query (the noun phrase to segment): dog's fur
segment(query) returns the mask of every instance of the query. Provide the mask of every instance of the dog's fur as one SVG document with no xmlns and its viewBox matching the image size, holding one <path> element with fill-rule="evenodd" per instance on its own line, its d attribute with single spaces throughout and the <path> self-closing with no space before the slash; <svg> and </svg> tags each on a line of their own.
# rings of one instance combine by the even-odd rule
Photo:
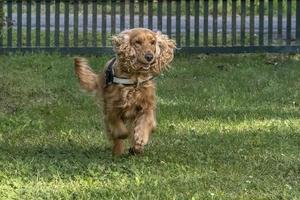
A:
<svg viewBox="0 0 300 200">
<path fill-rule="evenodd" d="M 159 75 L 163 70 L 168 68 L 170 63 L 173 59 L 173 51 L 175 47 L 175 42 L 159 32 L 156 33 L 148 29 L 139 28 L 127 30 L 114 37 L 112 41 L 116 55 L 116 60 L 113 65 L 115 76 L 130 79 L 141 84 L 129 85 L 116 84 L 106 85 L 105 78 L 105 71 L 111 61 L 108 61 L 103 72 L 96 74 L 92 71 L 85 59 L 79 58 L 75 58 L 75 70 L 81 85 L 84 89 L 90 92 L 94 91 L 100 95 L 103 101 L 105 121 L 108 136 L 113 142 L 113 155 L 120 155 L 124 153 L 123 140 L 129 137 L 132 146 L 130 149 L 130 153 L 141 153 L 148 141 L 150 134 L 156 129 L 155 108 L 155 84 L 153 80 L 142 82 L 150 77 Z M 153 58 L 150 62 L 145 55 L 152 55 Z"/>
</svg>

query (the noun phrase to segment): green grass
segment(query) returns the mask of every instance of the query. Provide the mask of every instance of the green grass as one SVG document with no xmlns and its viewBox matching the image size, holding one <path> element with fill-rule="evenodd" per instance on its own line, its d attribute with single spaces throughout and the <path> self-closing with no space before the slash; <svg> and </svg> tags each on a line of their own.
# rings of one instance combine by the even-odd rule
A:
<svg viewBox="0 0 300 200">
<path fill-rule="evenodd" d="M 73 71 L 72 58 L 59 55 L 36 54 L 0 56 L 0 199 L 300 199 L 300 133 L 300 78 L 299 56 L 253 55 L 191 56 L 177 56 L 170 71 L 159 77 L 157 81 L 158 121 L 158 130 L 153 136 L 143 155 L 115 158 L 111 156 L 110 145 L 105 137 L 100 106 L 96 106 L 94 99 L 80 91 Z M 93 67 L 99 69 L 109 57 L 88 57 Z"/>
</svg>

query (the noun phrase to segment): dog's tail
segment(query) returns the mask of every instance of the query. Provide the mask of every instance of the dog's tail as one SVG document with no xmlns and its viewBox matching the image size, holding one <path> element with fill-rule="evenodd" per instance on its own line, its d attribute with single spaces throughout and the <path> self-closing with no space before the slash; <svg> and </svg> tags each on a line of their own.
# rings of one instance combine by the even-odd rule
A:
<svg viewBox="0 0 300 200">
<path fill-rule="evenodd" d="M 77 57 L 79 58 L 75 58 L 74 62 L 75 66 L 75 72 L 79 80 L 80 84 L 82 88 L 89 92 L 95 92 L 99 86 L 100 83 L 99 76 L 89 67 L 88 62 L 86 59 Z"/>
</svg>

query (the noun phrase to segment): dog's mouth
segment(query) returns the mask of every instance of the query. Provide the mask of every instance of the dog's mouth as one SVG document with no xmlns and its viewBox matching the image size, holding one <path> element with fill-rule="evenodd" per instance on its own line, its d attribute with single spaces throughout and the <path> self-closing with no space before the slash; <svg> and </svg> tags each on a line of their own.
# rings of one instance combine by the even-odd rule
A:
<svg viewBox="0 0 300 200">
<path fill-rule="evenodd" d="M 143 64 L 142 69 L 146 70 L 149 70 L 151 66 L 151 64 L 147 64 L 149 65 L 144 65 Z"/>
<path fill-rule="evenodd" d="M 143 70 L 148 71 L 155 62 L 154 58 L 153 61 L 149 62 L 138 61 L 139 68 Z"/>
</svg>

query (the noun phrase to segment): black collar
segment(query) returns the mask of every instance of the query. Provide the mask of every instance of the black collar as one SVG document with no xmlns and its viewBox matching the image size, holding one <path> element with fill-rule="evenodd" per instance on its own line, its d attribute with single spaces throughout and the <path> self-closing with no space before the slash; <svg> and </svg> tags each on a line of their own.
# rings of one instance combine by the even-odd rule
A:
<svg viewBox="0 0 300 200">
<path fill-rule="evenodd" d="M 113 67 L 116 60 L 116 58 L 114 57 L 109 64 L 105 72 L 105 74 L 106 86 L 107 86 L 113 83 L 114 74 Z"/>
</svg>

